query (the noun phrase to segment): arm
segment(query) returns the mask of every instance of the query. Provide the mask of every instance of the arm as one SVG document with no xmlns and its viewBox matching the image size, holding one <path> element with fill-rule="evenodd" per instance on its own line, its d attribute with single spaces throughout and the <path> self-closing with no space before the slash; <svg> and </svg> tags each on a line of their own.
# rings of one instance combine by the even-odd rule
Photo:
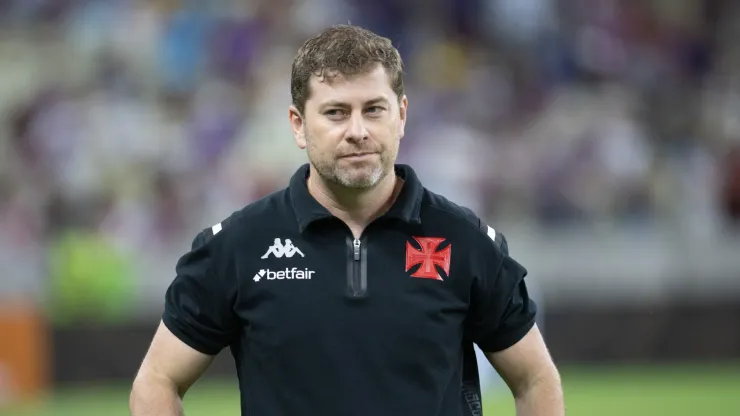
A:
<svg viewBox="0 0 740 416">
<path fill-rule="evenodd" d="M 471 308 L 466 330 L 470 339 L 478 345 L 510 388 L 515 397 L 518 416 L 560 416 L 565 414 L 563 397 L 559 374 L 551 358 L 535 321 L 537 306 L 529 296 L 525 279 L 528 271 L 509 255 L 505 237 L 489 228 L 488 239 L 483 243 L 479 274 L 473 286 Z"/>
<path fill-rule="evenodd" d="M 193 349 L 176 337 L 164 324 L 161 322 L 134 381 L 130 397 L 130 408 L 132 416 L 178 416 L 183 415 L 182 404 L 182 398 L 191 385 L 200 377 L 213 360 L 213 356 L 204 354 Z"/>
<path fill-rule="evenodd" d="M 564 416 L 565 412 L 562 388 L 559 373 L 551 358 L 538 328 L 534 326 L 521 340 L 512 346 L 502 351 L 491 353 L 485 353 L 488 359 L 510 388 L 515 398 L 518 416 Z"/>
<path fill-rule="evenodd" d="M 218 268 L 226 263 L 218 257 L 214 235 L 206 230 L 194 238 L 191 250 L 180 258 L 176 266 L 176 277 L 167 290 L 165 297 L 165 307 L 161 322 L 134 382 L 130 398 L 130 408 L 132 416 L 178 416 L 183 414 L 182 399 L 185 393 L 207 368 L 217 354 L 239 335 L 240 323 L 233 310 L 237 289 L 232 272 Z"/>
</svg>

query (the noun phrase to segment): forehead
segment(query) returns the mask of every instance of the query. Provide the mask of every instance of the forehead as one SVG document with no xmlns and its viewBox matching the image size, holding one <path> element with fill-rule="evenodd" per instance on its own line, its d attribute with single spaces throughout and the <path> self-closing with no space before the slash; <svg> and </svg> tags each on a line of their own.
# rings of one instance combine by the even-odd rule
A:
<svg viewBox="0 0 740 416">
<path fill-rule="evenodd" d="M 309 82 L 310 93 L 306 104 L 312 103 L 319 106 L 326 102 L 337 101 L 349 103 L 362 102 L 382 97 L 390 101 L 395 95 L 391 87 L 390 78 L 382 65 L 378 64 L 371 70 L 350 76 L 346 76 L 340 73 L 332 73 L 329 78 L 324 77 L 312 76 Z"/>
</svg>

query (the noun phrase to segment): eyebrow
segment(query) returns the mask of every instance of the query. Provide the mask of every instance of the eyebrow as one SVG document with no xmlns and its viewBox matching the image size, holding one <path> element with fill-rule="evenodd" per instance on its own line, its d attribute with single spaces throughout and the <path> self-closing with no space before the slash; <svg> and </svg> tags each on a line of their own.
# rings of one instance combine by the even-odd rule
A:
<svg viewBox="0 0 740 416">
<path fill-rule="evenodd" d="M 333 107 L 343 107 L 345 108 L 350 107 L 350 104 L 340 101 L 333 100 L 325 103 L 320 108 Z M 384 103 L 384 104 L 388 104 L 390 102 L 384 97 L 379 97 L 372 99 L 365 102 L 364 105 L 365 106 Z"/>
<path fill-rule="evenodd" d="M 380 97 L 373 99 L 366 102 L 366 105 L 379 104 L 383 103 L 384 104 L 389 104 L 389 101 L 384 97 Z"/>
</svg>

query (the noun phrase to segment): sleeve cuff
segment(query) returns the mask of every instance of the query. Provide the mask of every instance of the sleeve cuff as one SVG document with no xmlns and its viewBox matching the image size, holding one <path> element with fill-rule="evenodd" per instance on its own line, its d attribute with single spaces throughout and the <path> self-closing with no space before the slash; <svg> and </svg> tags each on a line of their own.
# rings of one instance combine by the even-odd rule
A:
<svg viewBox="0 0 740 416">
<path fill-rule="evenodd" d="M 482 352 L 491 353 L 502 351 L 518 343 L 535 325 L 536 321 L 534 317 L 515 330 L 510 331 L 505 334 L 495 334 L 488 339 L 483 341 L 479 341 L 478 345 Z"/>
<path fill-rule="evenodd" d="M 162 320 L 165 326 L 179 339 L 188 346 L 201 353 L 208 355 L 214 356 L 218 354 L 221 350 L 209 345 L 207 345 L 190 334 L 184 327 L 184 325 L 169 314 L 165 312 L 162 317 Z"/>
</svg>

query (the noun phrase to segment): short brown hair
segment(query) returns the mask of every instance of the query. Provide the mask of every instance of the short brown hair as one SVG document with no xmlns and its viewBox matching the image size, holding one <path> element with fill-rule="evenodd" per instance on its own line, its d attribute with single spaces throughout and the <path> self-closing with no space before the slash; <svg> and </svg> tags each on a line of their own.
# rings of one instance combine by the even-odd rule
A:
<svg viewBox="0 0 740 416">
<path fill-rule="evenodd" d="M 291 91 L 292 103 L 302 115 L 310 94 L 309 83 L 312 74 L 329 80 L 337 74 L 351 76 L 363 73 L 371 70 L 373 66 L 379 63 L 384 67 L 390 79 L 391 87 L 398 97 L 402 97 L 404 89 L 403 82 L 403 64 L 400 54 L 389 39 L 357 26 L 347 25 L 337 25 L 325 30 L 318 35 L 307 40 L 299 50 L 293 61 L 291 76 Z"/>
</svg>

